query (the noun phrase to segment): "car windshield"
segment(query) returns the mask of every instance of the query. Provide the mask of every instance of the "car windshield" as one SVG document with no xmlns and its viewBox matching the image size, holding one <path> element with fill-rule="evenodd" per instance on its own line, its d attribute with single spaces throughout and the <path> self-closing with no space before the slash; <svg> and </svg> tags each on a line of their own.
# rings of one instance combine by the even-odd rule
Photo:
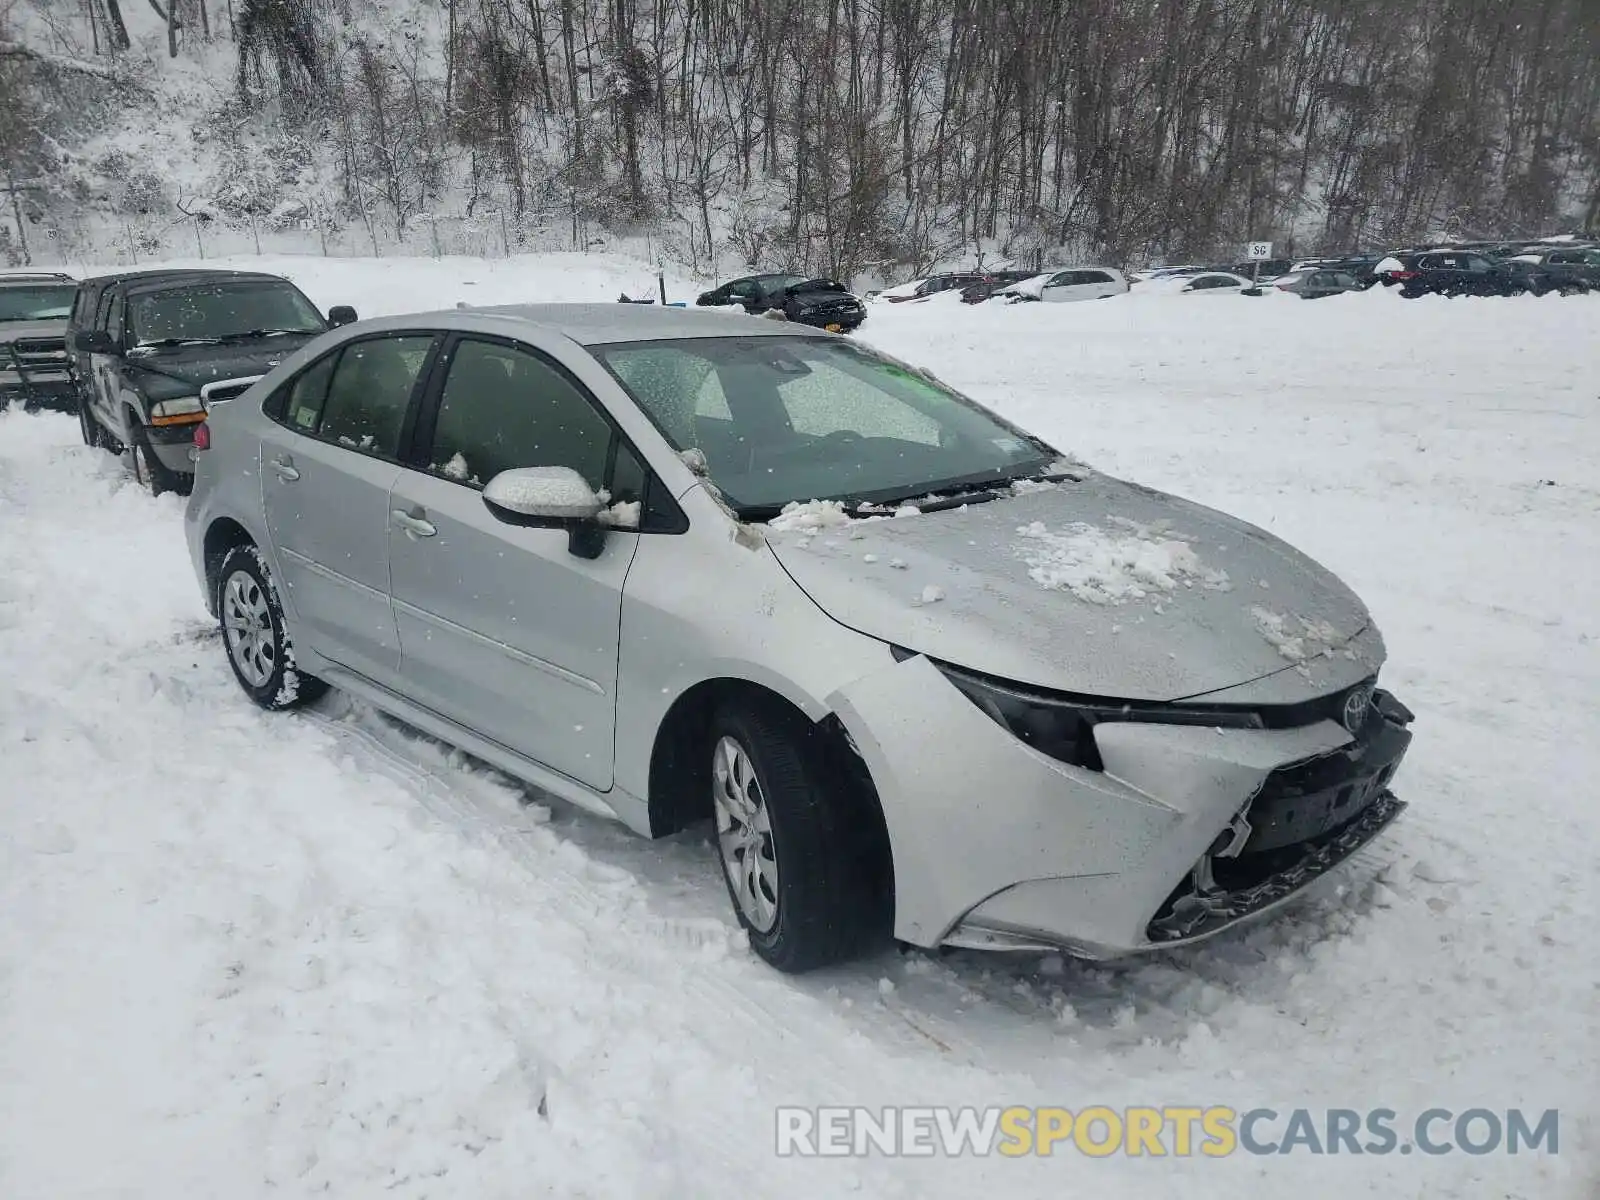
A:
<svg viewBox="0 0 1600 1200">
<path fill-rule="evenodd" d="M 69 316 L 76 292 L 76 284 L 42 284 L 0 287 L 0 322 L 64 320 Z"/>
<path fill-rule="evenodd" d="M 290 285 L 278 283 L 233 283 L 185 287 L 135 295 L 128 301 L 128 324 L 132 343 L 146 345 L 188 341 L 216 341 L 282 332 L 320 333 L 327 327 L 322 317 L 304 296 Z"/>
<path fill-rule="evenodd" d="M 701 338 L 603 345 L 591 349 L 678 451 L 699 450 L 713 482 L 744 519 L 764 520 L 792 501 L 833 500 L 885 505 L 963 486 L 984 486 L 1040 473 L 1060 458 L 1056 451 L 927 376 L 841 339 L 780 336 Z"/>
</svg>

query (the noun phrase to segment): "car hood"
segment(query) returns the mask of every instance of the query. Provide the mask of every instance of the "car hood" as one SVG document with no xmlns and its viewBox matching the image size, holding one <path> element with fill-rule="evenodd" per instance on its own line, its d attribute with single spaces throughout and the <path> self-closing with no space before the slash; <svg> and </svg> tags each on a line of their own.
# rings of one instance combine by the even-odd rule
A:
<svg viewBox="0 0 1600 1200">
<path fill-rule="evenodd" d="M 21 339 L 48 337 L 64 337 L 67 324 L 65 318 L 52 320 L 0 322 L 0 344 L 5 344 Z"/>
<path fill-rule="evenodd" d="M 1332 573 L 1270 534 L 1212 509 L 1088 471 L 1077 481 L 1045 485 L 960 509 L 799 529 L 783 517 L 767 528 L 767 543 L 790 576 L 833 619 L 860 632 L 967 669 L 1035 686 L 1097 697 L 1160 701 L 1192 698 L 1288 672 L 1280 686 L 1251 692 L 1288 701 L 1320 695 L 1376 673 L 1383 646 L 1361 601 Z"/>
<path fill-rule="evenodd" d="M 251 342 L 167 348 L 129 353 L 126 362 L 131 369 L 151 375 L 161 376 L 195 388 L 220 380 L 265 374 L 317 335 L 280 335 Z"/>
</svg>

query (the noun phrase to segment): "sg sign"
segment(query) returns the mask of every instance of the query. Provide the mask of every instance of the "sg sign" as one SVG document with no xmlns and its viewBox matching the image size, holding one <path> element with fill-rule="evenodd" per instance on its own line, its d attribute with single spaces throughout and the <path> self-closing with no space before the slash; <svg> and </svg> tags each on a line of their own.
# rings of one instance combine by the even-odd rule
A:
<svg viewBox="0 0 1600 1200">
<path fill-rule="evenodd" d="M 1269 260 L 1272 255 L 1272 242 L 1250 242 L 1248 246 L 1248 257 L 1252 260 Z"/>
</svg>

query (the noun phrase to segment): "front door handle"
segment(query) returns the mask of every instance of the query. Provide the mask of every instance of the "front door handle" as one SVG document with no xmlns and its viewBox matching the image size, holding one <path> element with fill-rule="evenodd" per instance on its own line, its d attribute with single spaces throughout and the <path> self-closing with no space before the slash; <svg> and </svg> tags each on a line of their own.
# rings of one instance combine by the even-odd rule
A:
<svg viewBox="0 0 1600 1200">
<path fill-rule="evenodd" d="M 434 536 L 437 531 L 435 526 L 425 519 L 403 509 L 392 509 L 391 514 L 397 524 L 406 532 L 407 536 L 413 538 Z"/>
<path fill-rule="evenodd" d="M 273 469 L 282 480 L 290 482 L 298 480 L 300 476 L 299 472 L 287 457 L 280 457 L 272 461 L 271 465 Z"/>
</svg>

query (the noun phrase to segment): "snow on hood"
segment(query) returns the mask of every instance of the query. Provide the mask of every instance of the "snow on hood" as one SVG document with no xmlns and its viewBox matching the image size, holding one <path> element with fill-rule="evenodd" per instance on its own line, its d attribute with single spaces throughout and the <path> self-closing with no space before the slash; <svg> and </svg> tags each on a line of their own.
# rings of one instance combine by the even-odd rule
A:
<svg viewBox="0 0 1600 1200">
<path fill-rule="evenodd" d="M 1162 701 L 1194 697 L 1285 671 L 1299 671 L 1305 696 L 1319 695 L 1376 671 L 1371 638 L 1349 645 L 1371 622 L 1361 601 L 1326 569 L 1260 529 L 1199 505 L 1089 472 L 1081 481 L 1017 491 L 998 500 L 954 510 L 875 520 L 852 520 L 824 505 L 806 505 L 768 525 L 768 545 L 791 576 L 831 617 L 870 636 L 974 670 L 1035 686 L 1101 697 Z"/>
</svg>

